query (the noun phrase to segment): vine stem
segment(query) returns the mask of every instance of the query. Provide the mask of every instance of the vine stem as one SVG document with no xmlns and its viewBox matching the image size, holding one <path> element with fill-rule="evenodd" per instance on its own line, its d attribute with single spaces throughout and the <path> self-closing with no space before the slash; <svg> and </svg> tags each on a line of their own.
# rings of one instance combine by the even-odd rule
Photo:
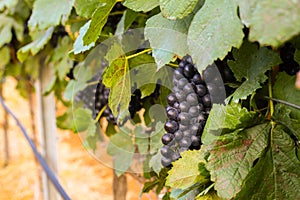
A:
<svg viewBox="0 0 300 200">
<path fill-rule="evenodd" d="M 146 49 L 142 51 L 132 55 L 128 56 L 126 56 L 127 61 L 128 60 L 132 58 L 136 57 L 145 53 L 152 51 L 151 47 L 150 49 Z"/>
<path fill-rule="evenodd" d="M 170 63 L 166 64 L 169 65 L 173 67 L 178 67 L 178 64 Z"/>
<path fill-rule="evenodd" d="M 107 107 L 107 105 L 105 105 L 99 112 L 95 120 L 94 121 L 96 124 L 98 122 L 101 116 Z"/>
<path fill-rule="evenodd" d="M 294 108 L 300 110 L 300 106 L 292 103 L 290 103 L 286 101 L 270 97 L 266 96 L 264 98 L 271 100 L 276 102 L 281 103 L 283 104 Z"/>
<path fill-rule="evenodd" d="M 274 112 L 274 104 L 272 98 L 273 98 L 272 85 L 272 76 L 270 76 L 269 79 L 268 86 L 269 94 L 270 100 L 269 98 L 270 108 L 270 114 L 269 112 L 270 117 L 272 117 Z"/>
</svg>

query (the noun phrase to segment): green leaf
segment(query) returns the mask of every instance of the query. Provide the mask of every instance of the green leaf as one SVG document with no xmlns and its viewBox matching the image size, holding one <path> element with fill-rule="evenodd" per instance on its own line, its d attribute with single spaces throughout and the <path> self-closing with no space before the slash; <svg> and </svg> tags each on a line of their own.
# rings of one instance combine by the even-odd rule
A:
<svg viewBox="0 0 300 200">
<path fill-rule="evenodd" d="M 33 41 L 25 46 L 18 50 L 17 55 L 18 59 L 22 62 L 26 60 L 29 55 L 33 55 L 32 56 L 36 55 L 39 51 L 43 49 L 44 47 L 48 42 L 50 40 L 54 30 L 54 27 L 50 27 L 49 29 L 43 31 L 39 31 L 34 34 L 32 38 L 33 40 Z"/>
<path fill-rule="evenodd" d="M 245 80 L 240 87 L 238 87 L 236 91 L 228 98 L 228 100 L 232 99 L 233 101 L 237 102 L 241 99 L 246 99 L 248 95 L 252 94 L 257 89 L 261 88 L 261 84 L 269 78 L 263 74 L 267 71 L 271 69 L 271 67 L 280 64 L 281 61 L 278 55 L 273 51 L 265 47 L 259 49 L 256 44 L 245 42 L 240 49 L 233 49 L 233 56 L 236 61 L 228 61 L 229 66 L 233 72 L 237 80 L 240 81 Z"/>
<path fill-rule="evenodd" d="M 208 192 L 210 193 L 203 195 L 205 196 L 199 196 L 199 197 L 197 196 L 195 200 L 223 200 L 223 199 L 219 197 L 215 191 L 211 192 Z"/>
<path fill-rule="evenodd" d="M 84 36 L 83 37 L 83 44 L 88 46 L 89 45 L 92 43 L 96 42 L 102 30 L 102 29 L 106 23 L 110 12 L 118 0 L 106 0 L 105 3 L 104 3 L 97 8 L 93 14 L 90 24 Z"/>
<path fill-rule="evenodd" d="M 147 12 L 158 6 L 159 6 L 159 0 L 125 0 L 123 3 L 123 5 L 135 11 L 140 11 Z"/>
<path fill-rule="evenodd" d="M 248 112 L 246 108 L 241 108 L 240 104 L 230 104 L 225 106 L 223 105 L 214 104 L 211 110 L 201 139 L 204 144 L 208 145 L 215 141 L 219 136 L 223 134 L 233 132 L 231 131 L 242 129 L 248 126 L 250 126 L 256 123 L 256 120 L 261 120 L 257 116 L 255 112 Z"/>
<path fill-rule="evenodd" d="M 171 195 L 170 193 L 170 198 L 173 200 L 194 200 L 195 198 L 199 193 L 199 189 L 197 188 L 187 192 L 181 189 L 178 189 L 172 188 Z"/>
<path fill-rule="evenodd" d="M 193 11 L 198 2 L 198 0 L 184 0 L 186 1 L 178 0 L 160 0 L 160 8 L 163 16 L 169 19 L 171 19 L 173 20 L 178 18 L 181 19 L 185 17 Z"/>
<path fill-rule="evenodd" d="M 17 4 L 18 2 L 18 0 L 2 0 L 0 3 L 0 11 L 3 11 L 5 8 L 10 9 L 14 8 Z"/>
<path fill-rule="evenodd" d="M 273 88 L 274 93 L 274 97 L 278 99 L 286 101 L 293 104 L 300 105 L 300 91 L 295 88 L 295 84 L 296 78 L 295 76 L 290 76 L 283 72 L 281 73 L 279 73 L 277 77 L 276 75 L 276 81 Z M 296 109 L 297 108 L 288 107 L 292 112 L 291 111 L 291 116 L 299 120 L 300 118 L 300 110 Z"/>
<path fill-rule="evenodd" d="M 299 133 L 300 127 L 300 118 L 296 119 L 291 116 L 291 111 L 290 107 L 284 106 L 283 104 L 279 104 L 275 106 L 275 111 L 273 117 L 276 122 L 276 123 L 280 124 L 290 130 L 291 134 L 295 135 L 296 137 L 300 139 L 300 131 Z"/>
<path fill-rule="evenodd" d="M 157 152 L 156 154 L 152 156 L 149 163 L 149 167 L 151 167 L 156 174 L 160 174 L 159 173 L 163 167 L 161 163 L 162 156 L 160 152 Z"/>
<path fill-rule="evenodd" d="M 138 15 L 138 13 L 133 11 L 129 9 L 128 9 L 126 10 L 125 10 L 122 17 L 117 26 L 115 33 L 115 35 L 119 35 L 122 34 L 129 29 L 129 28 L 135 20 Z"/>
<path fill-rule="evenodd" d="M 133 144 L 132 139 L 126 131 L 124 133 L 124 130 L 120 130 L 118 133 L 110 137 L 110 141 L 107 148 L 107 152 L 114 157 L 114 167 L 116 171 L 116 174 L 119 176 L 125 172 L 130 166 L 133 159 L 134 152 L 134 148 L 135 149 Z"/>
<path fill-rule="evenodd" d="M 237 1 L 239 5 L 239 10 L 241 18 L 245 25 L 250 28 L 249 37 L 250 41 L 258 41 L 262 45 L 270 45 L 275 47 L 279 46 L 296 35 L 300 33 L 300 12 L 299 14 L 300 5 L 299 1 L 282 0 L 278 1 L 266 0 L 259 0 L 251 1 L 243 0 L 241 1 Z"/>
<path fill-rule="evenodd" d="M 55 71 L 60 81 L 64 80 L 67 74 L 73 66 L 73 61 L 67 56 L 66 56 L 72 47 L 72 45 L 71 40 L 67 37 L 62 37 L 64 38 L 60 38 L 58 42 L 58 45 L 54 51 L 50 61 L 50 64 Z"/>
<path fill-rule="evenodd" d="M 168 174 L 169 174 L 166 181 L 166 185 L 171 187 L 173 188 L 180 189 L 184 190 L 198 182 L 203 183 L 207 182 L 210 178 L 201 174 L 202 173 L 199 169 L 199 163 L 207 164 L 204 158 L 204 151 L 194 150 L 192 151 L 186 151 L 180 154 L 183 157 L 173 163 L 173 166 L 171 170 L 170 170 Z M 206 174 L 208 173 L 204 173 L 202 174 Z M 204 170 L 206 169 L 201 169 Z"/>
<path fill-rule="evenodd" d="M 65 24 L 71 12 L 72 7 L 74 3 L 74 0 L 63 1 L 61 0 L 35 0 L 33 7 L 33 10 L 29 20 L 28 23 L 30 30 L 38 29 L 41 30 L 47 29 L 53 26 L 56 26 L 60 24 Z"/>
<path fill-rule="evenodd" d="M 183 57 L 188 53 L 188 49 L 186 44 L 188 27 L 189 27 L 189 21 L 185 20 L 170 20 L 163 17 L 161 13 L 160 13 L 147 20 L 145 28 L 145 35 L 146 39 L 149 39 L 150 45 L 153 50 L 153 55 L 157 64 L 158 69 L 169 62 L 175 54 Z"/>
<path fill-rule="evenodd" d="M 268 135 L 270 131 L 271 127 L 268 122 L 264 124 L 257 125 L 247 129 L 243 130 L 238 133 L 234 132 L 230 134 L 223 136 L 213 144 L 210 151 L 210 155 L 208 159 L 207 169 L 210 171 L 211 176 L 211 180 L 215 182 L 214 188 L 218 191 L 218 196 L 226 199 L 230 199 L 234 197 L 242 188 L 241 187 L 243 181 L 246 177 L 251 169 L 254 161 L 258 158 L 261 157 L 264 151 L 268 144 Z"/>
<path fill-rule="evenodd" d="M 262 199 L 299 199 L 300 195 L 298 190 L 300 186 L 300 172 L 299 170 L 300 166 L 300 162 L 296 154 L 296 149 L 294 142 L 286 132 L 285 132 L 283 126 L 277 125 L 271 132 L 271 136 L 270 143 L 269 147 L 265 154 L 259 159 L 257 163 L 254 167 L 250 172 L 243 183 L 242 190 L 235 199 L 240 200 L 249 199 L 247 200 Z"/>
<path fill-rule="evenodd" d="M 92 115 L 92 111 L 88 109 L 80 108 L 79 108 L 75 110 L 73 114 L 72 129 L 73 130 L 76 132 L 81 132 L 87 130 L 89 126 L 91 123 L 94 124 L 93 122 Z"/>
<path fill-rule="evenodd" d="M 105 3 L 105 2 L 97 0 L 75 0 L 74 6 L 77 14 L 82 17 L 88 18 L 92 17 L 93 14 L 97 8 L 104 5 Z"/>
<path fill-rule="evenodd" d="M 201 71 L 205 69 L 207 65 L 212 64 L 214 60 L 218 58 L 222 59 L 226 56 L 228 51 L 230 51 L 232 47 L 239 47 L 242 43 L 244 35 L 242 30 L 243 26 L 239 19 L 237 15 L 237 6 L 234 2 L 234 0 L 216 0 L 212 1 L 205 1 L 204 6 L 198 11 L 194 17 L 189 29 L 188 34 L 187 43 L 188 41 L 189 51 L 194 61 L 197 65 L 198 70 Z"/>
<path fill-rule="evenodd" d="M 0 14 L 0 47 L 1 47 L 5 44 L 10 42 L 12 38 L 12 30 L 13 28 L 19 41 L 22 41 L 23 39 L 23 25 L 18 22 L 14 19 L 3 14 Z"/>
<path fill-rule="evenodd" d="M 78 54 L 82 52 L 84 52 L 90 49 L 94 46 L 95 46 L 95 42 L 93 42 L 87 45 L 84 45 L 83 37 L 84 37 L 87 32 L 89 27 L 91 23 L 91 19 L 90 21 L 88 21 L 85 25 L 81 27 L 79 31 L 79 35 L 76 39 L 74 43 L 74 48 L 73 50 L 74 54 Z"/>
<path fill-rule="evenodd" d="M 149 139 L 150 135 L 149 134 L 145 132 L 145 128 L 141 125 L 136 125 L 134 131 L 135 140 L 135 144 L 137 145 L 139 152 L 139 153 L 143 154 L 147 154 L 148 153 L 149 143 Z"/>
<path fill-rule="evenodd" d="M 150 139 L 150 153 L 152 154 L 158 152 L 159 150 L 163 145 L 161 142 L 161 138 L 165 132 L 164 129 L 164 124 L 162 122 L 158 122 L 155 127 L 155 130 L 151 132 Z"/>
</svg>

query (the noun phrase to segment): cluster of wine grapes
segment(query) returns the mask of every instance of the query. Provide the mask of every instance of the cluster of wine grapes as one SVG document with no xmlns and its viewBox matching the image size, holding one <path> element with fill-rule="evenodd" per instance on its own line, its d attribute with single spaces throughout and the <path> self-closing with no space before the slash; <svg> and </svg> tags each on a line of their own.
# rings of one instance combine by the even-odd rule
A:
<svg viewBox="0 0 300 200">
<path fill-rule="evenodd" d="M 98 115 L 101 110 L 106 106 L 106 107 L 101 116 L 101 117 L 105 117 L 108 121 L 114 124 L 116 124 L 116 119 L 113 115 L 108 105 L 108 101 L 110 90 L 107 88 L 105 86 L 102 82 L 101 78 L 95 88 L 95 84 L 92 84 L 88 86 L 83 90 L 78 92 L 75 98 L 75 101 L 79 102 L 79 100 L 83 102 L 85 107 L 90 109 L 93 113 L 93 118 L 95 119 Z M 89 83 L 97 82 L 97 80 L 96 76 L 90 80 Z"/>
<path fill-rule="evenodd" d="M 174 71 L 173 82 L 173 92 L 167 97 L 168 105 L 166 109 L 168 120 L 164 126 L 166 133 L 162 137 L 162 142 L 164 145 L 161 149 L 162 158 L 161 162 L 164 167 L 168 166 L 180 157 L 180 153 L 189 149 L 199 149 L 202 141 L 200 140 L 203 130 L 205 124 L 211 108 L 211 99 L 206 85 L 201 75 L 194 66 L 190 56 L 185 56 L 179 64 L 179 68 Z"/>
<path fill-rule="evenodd" d="M 281 60 L 284 62 L 279 65 L 280 69 L 280 71 L 285 71 L 287 74 L 292 76 L 297 74 L 297 73 L 300 69 L 300 67 L 298 63 L 294 60 L 294 55 L 296 50 L 292 43 L 286 43 L 280 50 L 280 54 Z"/>
</svg>

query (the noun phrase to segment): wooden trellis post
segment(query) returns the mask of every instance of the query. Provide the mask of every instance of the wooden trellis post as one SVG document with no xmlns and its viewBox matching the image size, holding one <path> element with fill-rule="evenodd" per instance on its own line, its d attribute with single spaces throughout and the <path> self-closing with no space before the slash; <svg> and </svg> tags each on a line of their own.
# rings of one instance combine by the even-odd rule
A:
<svg viewBox="0 0 300 200">
<path fill-rule="evenodd" d="M 41 137 L 41 152 L 45 159 L 48 164 L 55 174 L 57 174 L 57 162 L 58 158 L 57 145 L 57 136 L 56 121 L 55 102 L 55 98 L 53 93 L 46 96 L 43 95 L 44 90 L 49 84 L 54 75 L 52 69 L 47 65 L 45 66 L 41 66 L 40 69 L 39 79 L 36 83 L 37 99 L 37 117 L 38 127 L 39 133 Z M 59 195 L 55 188 L 47 177 L 44 171 L 42 176 L 43 188 L 43 192 L 44 200 L 59 200 Z"/>
</svg>

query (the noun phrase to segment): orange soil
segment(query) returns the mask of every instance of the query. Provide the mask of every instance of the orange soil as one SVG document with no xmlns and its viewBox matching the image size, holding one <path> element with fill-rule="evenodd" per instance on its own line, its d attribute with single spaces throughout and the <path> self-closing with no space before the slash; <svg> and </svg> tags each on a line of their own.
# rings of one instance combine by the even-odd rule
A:
<svg viewBox="0 0 300 200">
<path fill-rule="evenodd" d="M 95 200 L 99 199 L 104 200 L 113 200 L 112 189 L 112 169 L 105 166 L 93 158 L 84 148 L 81 143 L 79 136 L 67 131 L 58 130 L 58 149 L 59 155 L 58 176 L 62 185 L 73 200 Z M 4 162 L 3 121 L 3 110 L 0 105 L 0 196 L 0 200 L 23 200 L 42 199 L 42 195 L 38 191 L 39 186 L 37 185 L 38 179 L 37 167 L 34 161 L 32 152 L 21 132 L 13 120 L 9 117 L 9 145 L 10 157 L 8 166 L 2 167 Z M 15 113 L 27 129 L 30 134 L 31 132 L 28 102 L 21 97 L 15 89 L 16 81 L 7 78 L 4 89 L 4 96 L 8 105 Z M 131 176 L 127 175 L 128 186 L 127 199 L 156 199 L 154 194 L 148 195 L 144 195 L 140 198 L 140 193 L 142 185 L 135 180 Z"/>
</svg>

